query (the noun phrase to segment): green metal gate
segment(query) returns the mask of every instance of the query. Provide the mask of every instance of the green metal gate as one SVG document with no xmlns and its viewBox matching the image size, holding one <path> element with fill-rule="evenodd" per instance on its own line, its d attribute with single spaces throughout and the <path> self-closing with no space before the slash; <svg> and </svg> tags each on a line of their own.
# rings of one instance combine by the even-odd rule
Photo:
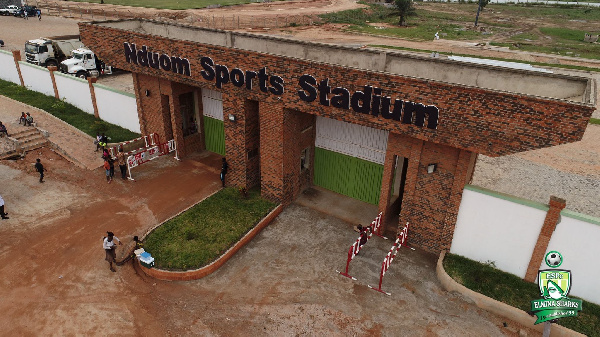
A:
<svg viewBox="0 0 600 337">
<path fill-rule="evenodd" d="M 204 129 L 206 150 L 217 153 L 223 156 L 225 155 L 225 144 L 224 123 L 223 121 L 205 116 L 203 117 L 204 124 Z"/>
<path fill-rule="evenodd" d="M 322 187 L 347 196 L 372 204 L 378 204 L 379 200 L 384 166 L 382 165 L 339 153 L 319 148 L 315 148 L 314 171 L 314 181 L 315 185 Z"/>
</svg>

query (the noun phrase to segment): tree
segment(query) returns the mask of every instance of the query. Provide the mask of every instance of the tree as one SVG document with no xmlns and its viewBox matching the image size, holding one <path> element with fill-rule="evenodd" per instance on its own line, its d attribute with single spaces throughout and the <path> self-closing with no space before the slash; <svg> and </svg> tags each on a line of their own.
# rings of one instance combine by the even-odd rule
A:
<svg viewBox="0 0 600 337">
<path fill-rule="evenodd" d="M 489 2 L 489 0 L 479 0 L 478 3 L 478 8 L 475 21 L 475 27 L 479 26 L 478 25 L 478 20 L 480 12 Z"/>
<path fill-rule="evenodd" d="M 399 23 L 401 26 L 405 26 L 406 17 L 415 14 L 415 9 L 413 4 L 413 0 L 394 0 L 394 2 L 395 6 L 399 13 L 400 19 Z"/>
</svg>

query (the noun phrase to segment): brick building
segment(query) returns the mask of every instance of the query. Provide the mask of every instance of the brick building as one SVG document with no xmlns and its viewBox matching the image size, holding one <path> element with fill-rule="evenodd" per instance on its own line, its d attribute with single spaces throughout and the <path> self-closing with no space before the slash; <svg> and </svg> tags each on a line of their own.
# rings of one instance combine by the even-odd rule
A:
<svg viewBox="0 0 600 337">
<path fill-rule="evenodd" d="M 230 163 L 229 185 L 251 188 L 260 185 L 262 196 L 287 204 L 304 189 L 313 184 L 377 205 L 388 219 L 399 213 L 399 223 L 412 222 L 410 243 L 435 253 L 450 246 L 464 185 L 470 180 L 478 154 L 499 156 L 572 142 L 580 140 L 593 110 L 595 83 L 587 78 L 567 76 L 538 71 L 509 69 L 365 48 L 351 48 L 242 33 L 237 33 L 137 20 L 80 23 L 81 40 L 109 64 L 132 72 L 142 134 L 157 132 L 163 139 L 175 139 L 181 156 L 205 149 L 225 155 Z"/>
</svg>

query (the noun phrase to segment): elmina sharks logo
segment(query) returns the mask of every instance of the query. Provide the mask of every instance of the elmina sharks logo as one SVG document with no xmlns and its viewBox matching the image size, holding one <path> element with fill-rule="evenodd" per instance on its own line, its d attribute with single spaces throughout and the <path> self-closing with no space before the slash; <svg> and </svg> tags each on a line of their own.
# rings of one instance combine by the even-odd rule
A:
<svg viewBox="0 0 600 337">
<path fill-rule="evenodd" d="M 531 310 L 537 317 L 536 324 L 564 317 L 576 316 L 578 312 L 582 310 L 582 301 L 577 299 L 571 299 L 567 297 L 571 288 L 572 282 L 572 276 L 570 270 L 547 269 L 538 271 L 538 283 L 541 295 L 543 299 L 531 301 Z M 545 262 L 548 267 L 555 268 L 559 267 L 563 261 L 562 255 L 558 252 L 552 251 L 545 256 Z"/>
</svg>

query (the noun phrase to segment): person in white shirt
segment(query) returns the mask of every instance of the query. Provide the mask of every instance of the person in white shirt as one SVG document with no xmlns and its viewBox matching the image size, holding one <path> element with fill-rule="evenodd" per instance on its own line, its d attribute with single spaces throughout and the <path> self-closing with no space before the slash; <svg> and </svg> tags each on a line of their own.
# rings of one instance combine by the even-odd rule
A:
<svg viewBox="0 0 600 337">
<path fill-rule="evenodd" d="M 104 237 L 103 242 L 103 247 L 105 251 L 105 256 L 106 254 L 105 260 L 108 261 L 110 269 L 113 273 L 117 271 L 113 268 L 113 263 L 115 262 L 116 254 L 116 245 L 114 241 L 114 240 L 118 240 L 119 245 L 122 245 L 121 241 L 111 232 L 107 232 L 107 237 Z"/>
<path fill-rule="evenodd" d="M 4 212 L 4 206 L 5 204 L 3 199 L 1 195 L 0 196 L 0 213 L 1 219 L 9 219 L 9 218 L 7 215 L 9 214 Z"/>
</svg>

